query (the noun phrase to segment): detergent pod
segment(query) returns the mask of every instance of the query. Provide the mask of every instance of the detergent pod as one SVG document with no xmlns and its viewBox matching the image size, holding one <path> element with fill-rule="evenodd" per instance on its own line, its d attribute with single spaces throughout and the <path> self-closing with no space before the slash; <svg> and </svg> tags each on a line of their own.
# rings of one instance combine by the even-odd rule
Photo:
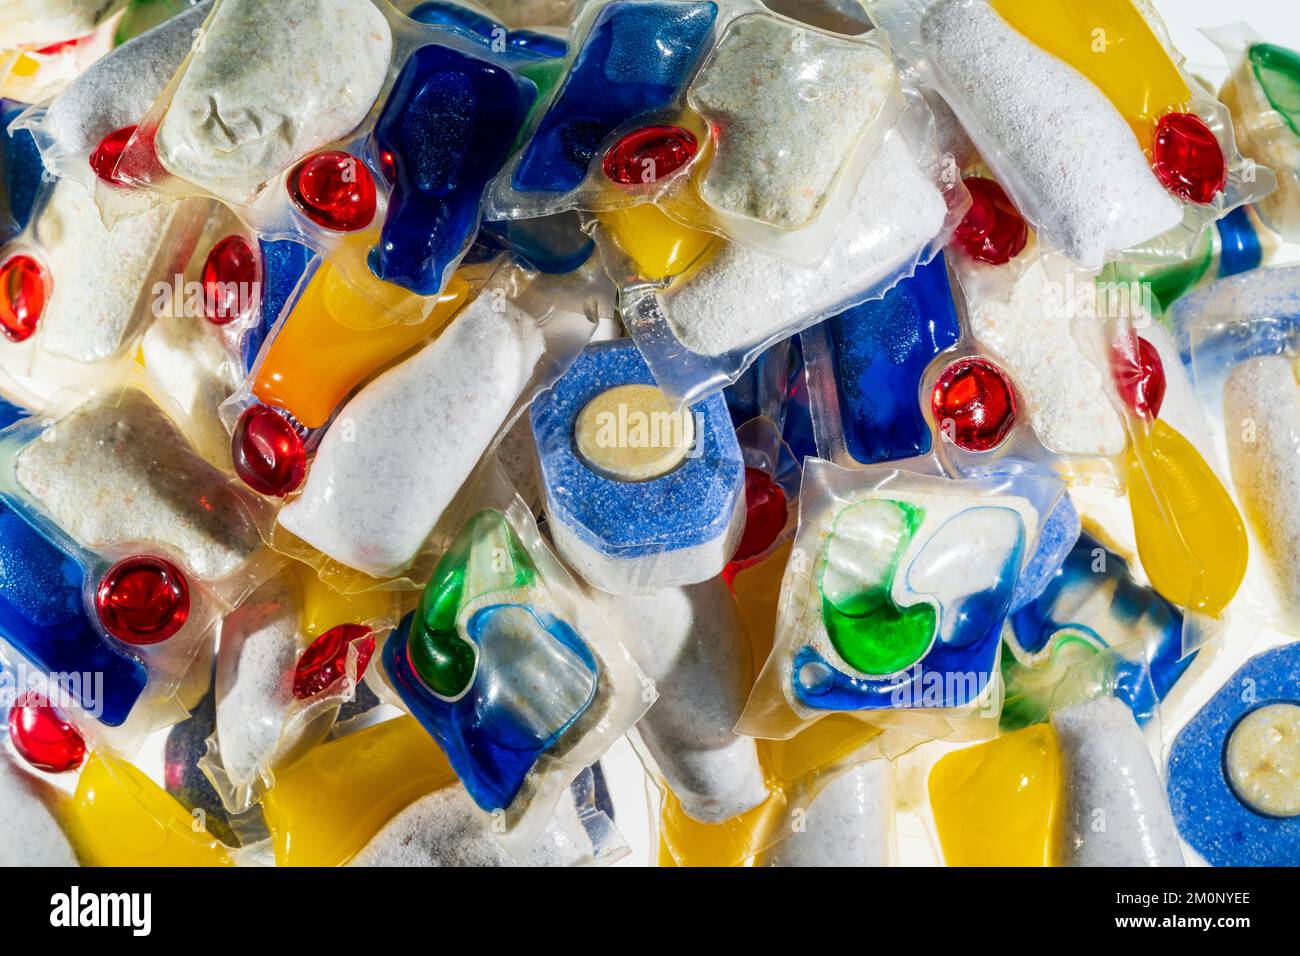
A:
<svg viewBox="0 0 1300 956">
<path fill-rule="evenodd" d="M 1183 352 L 1194 375 L 1196 393 L 1220 426 L 1235 490 L 1261 559 L 1263 585 L 1278 626 L 1292 634 L 1300 627 L 1300 583 L 1295 564 L 1300 555 L 1300 523 L 1293 491 L 1300 479 L 1300 390 L 1297 369 L 1300 340 L 1300 268 L 1263 269 L 1218 282 L 1178 302 L 1172 313 Z"/>
<path fill-rule="evenodd" d="M 491 468 L 466 511 L 472 512 L 440 559 L 414 613 L 407 616 L 383 645 L 383 675 L 402 703 L 437 742 L 476 805 L 517 850 L 532 844 L 569 782 L 639 718 L 656 698 L 653 688 L 593 605 L 585 600 L 539 536 L 532 517 Z"/>
<path fill-rule="evenodd" d="M 621 221 L 605 216 L 593 226 L 607 269 L 619 288 L 623 320 L 666 392 L 682 401 L 691 402 L 734 381 L 765 348 L 851 306 L 878 297 L 934 255 L 965 210 L 966 195 L 959 182 L 944 177 L 945 163 L 934 147 L 933 120 L 918 93 L 906 94 L 909 106 L 870 157 L 836 236 L 818 265 L 805 267 L 752 245 L 718 240 L 716 236 L 683 226 L 647 204 L 620 213 Z"/>
<path fill-rule="evenodd" d="M 287 766 L 326 737 L 344 702 L 354 699 L 378 641 L 397 621 L 396 594 L 379 590 L 352 596 L 342 596 L 324 584 L 310 567 L 297 563 L 268 580 L 223 620 L 216 676 L 215 730 L 198 765 L 212 783 L 230 814 L 244 813 L 274 783 L 276 769 Z"/>
<path fill-rule="evenodd" d="M 1162 22 L 1148 4 L 1117 0 L 1082 5 L 1059 0 L 872 0 L 867 5 L 872 20 L 888 34 L 892 47 L 948 102 L 1002 186 L 1048 247 L 1061 250 L 1082 266 L 1095 268 L 1116 257 L 1141 259 L 1171 248 L 1189 251 L 1204 228 L 1228 211 L 1267 195 L 1275 187 L 1272 172 L 1239 155 L 1228 110 L 1185 71 Z M 1058 160 L 1065 151 L 1073 157 L 1064 174 Z"/>
<path fill-rule="evenodd" d="M 61 177 L 80 183 L 102 208 L 109 225 L 120 218 L 140 212 L 163 198 L 130 188 L 115 172 L 117 162 L 137 127 L 185 59 L 212 7 L 210 0 L 191 7 L 107 53 L 69 83 L 49 105 L 30 108 L 16 121 L 16 127 L 27 129 L 39 145 L 46 168 Z"/>
<path fill-rule="evenodd" d="M 536 116 L 520 154 L 495 181 L 489 201 L 492 218 L 525 218 L 573 209 L 607 213 L 652 202 L 686 226 L 706 230 L 810 266 L 824 256 L 851 202 L 864 167 L 903 107 L 897 74 L 886 49 L 871 36 L 850 37 L 822 31 L 747 2 L 656 2 L 654 6 L 618 0 L 585 8 L 575 31 L 574 50 L 564 77 Z M 614 229 L 630 227 L 625 216 L 612 216 Z"/>
<path fill-rule="evenodd" d="M 548 530 L 560 554 L 593 586 L 613 594 L 644 593 L 707 580 L 721 572 L 735 551 L 743 529 L 745 467 L 723 398 L 718 394 L 688 408 L 673 408 L 655 382 L 643 357 L 630 341 L 591 344 L 550 391 L 538 397 L 530 416 L 545 489 Z"/>
<path fill-rule="evenodd" d="M 1181 730 L 1169 750 L 1167 771 L 1168 793 L 1179 834 L 1208 864 L 1216 866 L 1288 866 L 1300 859 L 1300 803 L 1297 738 L 1300 733 L 1300 644 L 1272 648 L 1249 659 Z"/>
<path fill-rule="evenodd" d="M 7 6 L 0 17 L 0 30 L 7 44 L 26 46 L 48 46 L 86 35 L 115 13 L 120 4 L 114 0 L 20 0 Z"/>
<path fill-rule="evenodd" d="M 801 466 L 773 422 L 764 416 L 747 421 L 737 429 L 737 438 L 745 463 L 745 515 L 744 530 L 722 574 L 728 585 L 740 571 L 766 561 L 784 542 L 793 537 L 796 525 Z"/>
<path fill-rule="evenodd" d="M 8 131 L 9 124 L 22 112 L 23 105 L 7 99 L 0 99 L 0 197 L 0 240 L 7 240 L 26 229 L 47 176 L 37 146 L 30 134 L 18 130 Z"/>
<path fill-rule="evenodd" d="M 0 96 L 29 103 L 39 103 L 48 99 L 109 51 L 113 45 L 114 13 L 119 4 L 114 2 L 35 2 L 16 0 L 0 12 Z"/>
<path fill-rule="evenodd" d="M 799 528 L 785 572 L 775 644 L 736 729 L 756 736 L 783 739 L 832 714 L 845 714 L 876 727 L 902 727 L 927 737 L 985 735 L 1001 704 L 998 664 L 1002 630 L 1021 570 L 1033 556 L 1041 526 L 1063 491 L 1058 479 L 1030 468 L 978 479 L 944 479 L 882 467 L 845 469 L 819 459 L 807 459 L 801 491 Z"/>
<path fill-rule="evenodd" d="M 898 858 L 897 840 L 894 828 L 894 766 L 890 760 L 877 758 L 865 761 L 840 773 L 823 786 L 805 809 L 801 825 L 763 855 L 763 865 L 783 867 L 882 867 L 894 865 Z"/>
<path fill-rule="evenodd" d="M 425 544 L 439 519 L 480 460 L 539 391 L 557 379 L 592 334 L 585 302 L 574 303 L 514 264 L 503 263 L 474 300 L 438 331 L 453 308 L 434 309 L 423 332 L 406 325 L 388 325 L 389 337 L 351 332 L 357 345 L 344 360 L 322 367 L 312 352 L 318 342 L 303 328 L 288 345 L 285 338 L 321 274 L 317 275 L 269 342 L 254 374 L 254 393 L 267 382 L 267 399 L 291 418 L 262 405 L 240 415 L 233 438 L 236 467 L 246 447 L 250 475 L 277 479 L 260 490 L 276 496 L 302 488 L 279 512 L 277 536 L 289 532 L 282 546 L 311 563 L 369 577 L 366 584 L 343 587 L 351 591 L 377 583 L 372 578 L 427 577 L 431 564 Z M 304 482 L 305 452 L 296 418 L 304 408 L 287 401 L 295 387 L 314 410 L 342 376 L 357 375 L 358 360 L 378 363 L 377 351 L 388 349 L 386 363 L 422 341 L 418 349 L 361 388 L 340 410 L 318 444 Z M 330 296 L 343 294 L 343 283 L 331 290 L 328 281 L 303 321 L 320 326 L 358 321 L 350 311 L 331 314 Z M 279 348 L 280 379 L 266 375 L 267 363 Z M 313 366 L 327 369 L 323 379 L 310 377 Z M 404 344 L 395 339 L 415 331 L 419 337 Z M 429 302 L 406 295 L 417 306 Z"/>
<path fill-rule="evenodd" d="M 0 364 L 9 374 L 29 379 L 33 403 L 43 405 L 56 390 L 99 395 L 121 385 L 129 371 L 131 358 L 140 336 L 156 315 L 157 290 L 188 257 L 205 210 L 201 202 L 160 205 L 110 231 L 105 228 L 88 192 L 73 180 L 59 180 L 43 188 L 26 229 L 0 247 Z"/>
<path fill-rule="evenodd" d="M 1219 46 L 1228 62 L 1231 72 L 1219 91 L 1219 98 L 1230 111 L 1234 130 L 1241 148 L 1249 155 L 1272 169 L 1278 182 L 1276 191 L 1257 200 L 1254 207 L 1269 227 L 1292 241 L 1300 237 L 1300 113 L 1295 93 L 1300 77 L 1300 55 L 1294 50 L 1267 42 L 1243 23 L 1205 32 L 1207 36 Z"/>
<path fill-rule="evenodd" d="M 589 770 L 579 774 L 537 842 L 519 857 L 512 856 L 478 815 L 443 754 L 413 717 L 402 715 L 327 742 L 281 773 L 263 802 L 277 866 L 390 865 L 512 865 L 518 862 L 552 865 L 613 862 L 626 852 L 611 820 L 593 802 Z"/>
</svg>

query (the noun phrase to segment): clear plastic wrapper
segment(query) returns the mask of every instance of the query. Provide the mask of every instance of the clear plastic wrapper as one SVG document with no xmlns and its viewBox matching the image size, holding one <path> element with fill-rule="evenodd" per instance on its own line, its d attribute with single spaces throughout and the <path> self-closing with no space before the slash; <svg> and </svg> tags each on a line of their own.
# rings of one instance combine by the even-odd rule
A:
<svg viewBox="0 0 1300 956">
<path fill-rule="evenodd" d="M 568 785 L 638 719 L 655 700 L 655 692 L 597 610 L 581 593 L 538 534 L 531 515 L 496 471 L 490 467 L 467 510 L 473 512 L 442 557 L 415 610 L 386 640 L 382 653 L 383 674 L 391 688 L 437 742 L 477 806 L 507 846 L 520 852 L 535 841 Z"/>
<path fill-rule="evenodd" d="M 1172 248 L 1190 250 L 1204 228 L 1227 211 L 1267 195 L 1274 187 L 1273 173 L 1238 153 L 1228 111 L 1182 68 L 1182 58 L 1172 47 L 1162 21 L 1147 2 L 1111 0 L 1084 5 L 1033 0 L 869 0 L 868 14 L 889 36 L 892 45 L 950 105 L 997 178 L 1047 246 L 1061 250 L 1084 267 L 1099 267 L 1109 259 L 1151 256 Z M 1063 152 L 1073 157 L 1065 169 L 1058 161 Z"/>
<path fill-rule="evenodd" d="M 690 403 L 734 381 L 765 348 L 853 305 L 878 297 L 936 253 L 964 212 L 968 199 L 959 182 L 944 179 L 944 161 L 934 150 L 932 119 L 918 95 L 910 96 L 910 107 L 868 161 L 847 215 L 820 265 L 802 267 L 755 248 L 702 237 L 662 216 L 651 222 L 610 223 L 602 220 L 593 225 L 608 272 L 618 285 L 623 322 L 645 355 L 660 386 L 675 400 Z"/>
<path fill-rule="evenodd" d="M 1002 704 L 998 664 L 1002 630 L 1020 571 L 1033 555 L 1040 527 L 1064 490 L 1058 478 L 1028 470 L 979 479 L 943 479 L 884 467 L 844 469 L 816 458 L 805 461 L 798 531 L 782 585 L 777 637 L 737 729 L 756 736 L 783 739 L 832 714 L 845 714 L 875 726 L 896 726 L 932 738 L 987 736 Z"/>
</svg>

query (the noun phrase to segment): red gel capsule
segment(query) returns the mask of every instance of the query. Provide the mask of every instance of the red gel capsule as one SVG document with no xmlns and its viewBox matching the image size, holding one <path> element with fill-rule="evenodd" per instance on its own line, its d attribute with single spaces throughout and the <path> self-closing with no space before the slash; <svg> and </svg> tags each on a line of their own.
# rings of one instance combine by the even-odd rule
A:
<svg viewBox="0 0 1300 956">
<path fill-rule="evenodd" d="M 117 173 L 118 163 L 137 127 L 135 124 L 114 131 L 106 135 L 94 149 L 89 158 L 89 164 L 99 179 L 107 183 L 118 186 L 131 185 Z"/>
<path fill-rule="evenodd" d="M 204 309 L 207 320 L 217 325 L 223 325 L 249 314 L 256 298 L 257 260 L 251 245 L 241 236 L 232 235 L 222 239 L 212 247 L 202 267 L 201 278 L 204 295 Z"/>
<path fill-rule="evenodd" d="M 376 187 L 370 171 L 361 160 L 346 152 L 334 150 L 318 153 L 305 159 L 292 170 L 286 184 L 291 199 L 296 207 L 311 221 L 327 229 L 343 232 L 355 231 L 369 225 L 376 211 Z"/>
<path fill-rule="evenodd" d="M 963 180 L 971 195 L 972 205 L 955 231 L 955 239 L 962 249 L 973 259 L 995 265 L 1006 264 L 1024 249 L 1028 238 L 1028 226 L 997 181 L 982 177 L 971 177 Z"/>
<path fill-rule="evenodd" d="M 43 271 L 37 260 L 25 255 L 15 255 L 6 260 L 0 267 L 0 330 L 12 342 L 23 342 L 35 332 L 46 303 L 46 285 Z"/>
<path fill-rule="evenodd" d="M 1159 119 L 1153 143 L 1153 169 L 1167 190 L 1185 200 L 1199 204 L 1209 204 L 1226 185 L 1227 169 L 1223 152 L 1212 130 L 1197 115 L 1184 113 L 1169 113 Z"/>
<path fill-rule="evenodd" d="M 742 562 L 757 556 L 770 547 L 785 526 L 788 513 L 787 499 L 783 488 L 768 474 L 760 469 L 747 466 L 745 472 L 746 521 L 742 537 L 731 560 L 735 562 Z"/>
<path fill-rule="evenodd" d="M 1154 345 L 1147 340 L 1130 333 L 1113 345 L 1111 353 L 1112 368 L 1118 390 L 1122 400 L 1139 417 L 1149 420 L 1157 418 L 1166 392 L 1166 379 L 1161 358 Z"/>
<path fill-rule="evenodd" d="M 966 358 L 955 361 L 945 368 L 934 385 L 931 398 L 933 414 L 945 438 L 964 450 L 975 452 L 990 451 L 1005 440 L 1014 425 L 1016 417 L 1016 400 L 1014 390 L 1007 376 L 993 363 L 981 358 Z"/>
<path fill-rule="evenodd" d="M 111 567 L 100 582 L 95 595 L 95 605 L 100 621 L 110 634 L 123 642 L 135 645 L 151 645 L 165 641 L 177 633 L 189 618 L 190 596 L 186 579 L 179 569 L 167 560 L 153 556 L 143 555 L 126 558 Z"/>
<path fill-rule="evenodd" d="M 685 165 L 695 156 L 698 141 L 690 131 L 679 127 L 664 125 L 647 127 L 630 132 L 618 140 L 605 154 L 602 165 L 605 174 L 612 182 L 628 185 L 654 182 L 671 174 Z"/>
<path fill-rule="evenodd" d="M 296 489 L 304 479 L 306 471 L 306 452 L 303 438 L 293 423 L 272 408 L 262 405 L 253 405 L 243 412 L 237 422 L 232 437 L 232 460 L 237 474 L 250 488 L 264 495 L 282 497 Z"/>
<path fill-rule="evenodd" d="M 346 663 L 349 646 L 356 645 L 356 680 L 361 680 L 375 648 L 375 640 L 370 629 L 359 624 L 342 624 L 330 629 L 313 641 L 301 655 L 296 665 L 293 680 L 293 695 L 302 701 L 321 693 L 346 675 Z"/>
<path fill-rule="evenodd" d="M 74 727 L 52 706 L 44 695 L 30 691 L 17 698 L 10 710 L 8 721 L 10 738 L 18 754 L 36 769 L 50 773 L 63 773 L 77 769 L 84 759 L 86 748 L 84 740 Z"/>
</svg>

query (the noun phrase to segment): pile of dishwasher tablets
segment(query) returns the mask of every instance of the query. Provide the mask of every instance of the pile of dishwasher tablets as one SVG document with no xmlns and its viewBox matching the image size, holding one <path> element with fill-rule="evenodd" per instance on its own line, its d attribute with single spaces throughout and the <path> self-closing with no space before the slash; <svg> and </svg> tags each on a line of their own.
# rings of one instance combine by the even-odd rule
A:
<svg viewBox="0 0 1300 956">
<path fill-rule="evenodd" d="M 1219 92 L 1189 70 L 1149 0 L 8 0 L 0 30 L 0 863 L 175 866 L 610 864 L 642 845 L 659 866 L 1300 864 L 1300 267 L 1276 264 L 1300 234 L 1300 55 L 1238 26 L 1209 31 L 1229 63 Z M 601 761 L 629 744 L 644 769 L 648 807 L 613 801 Z"/>
</svg>

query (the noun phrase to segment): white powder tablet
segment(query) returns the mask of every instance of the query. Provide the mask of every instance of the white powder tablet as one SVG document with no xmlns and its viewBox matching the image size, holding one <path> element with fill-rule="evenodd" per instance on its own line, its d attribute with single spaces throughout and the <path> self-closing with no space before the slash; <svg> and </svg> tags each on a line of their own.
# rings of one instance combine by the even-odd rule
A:
<svg viewBox="0 0 1300 956">
<path fill-rule="evenodd" d="M 720 355 L 745 345 L 756 345 L 784 331 L 796 332 L 816 318 L 830 313 L 910 264 L 922 247 L 940 232 L 947 210 L 941 194 L 917 166 L 915 158 L 901 136 L 892 132 L 868 163 L 852 203 L 821 265 L 805 268 L 747 245 L 728 243 L 714 257 L 663 294 L 665 316 L 674 334 L 689 350 L 706 355 Z"/>
<path fill-rule="evenodd" d="M 259 186 L 308 153 L 352 131 L 368 113 L 384 82 L 391 55 L 392 37 L 388 23 L 370 0 L 222 0 L 175 91 L 156 137 L 157 156 L 167 170 L 232 202 L 250 201 Z"/>
<path fill-rule="evenodd" d="M 86 548 L 95 549 L 133 542 L 157 542 L 176 550 L 194 574 L 205 581 L 225 578 L 246 562 L 262 544 L 246 502 L 227 476 L 196 455 L 166 414 L 140 390 L 130 389 L 115 404 L 99 400 L 81 406 L 19 452 L 14 466 L 17 483 L 56 524 Z"/>
<path fill-rule="evenodd" d="M 53 808 L 56 793 L 44 783 L 28 777 L 12 763 L 7 754 L 0 754 L 0 820 L 5 821 L 0 828 L 0 867 L 27 867 L 78 866 L 78 861 L 71 845 L 58 824 Z"/>
<path fill-rule="evenodd" d="M 1112 696 L 1104 696 L 1056 711 L 1051 718 L 1061 755 L 1063 805 L 1053 844 L 1056 866 L 1183 866 L 1181 851 L 1165 791 L 1143 736 L 1128 706 Z"/>
<path fill-rule="evenodd" d="M 1099 267 L 1111 254 L 1142 243 L 1180 224 L 1184 207 L 1160 185 L 1130 127 L 1104 94 L 1088 79 L 1017 32 L 983 0 L 939 0 L 928 9 L 922 24 L 922 36 L 935 68 L 942 73 L 969 111 L 977 116 L 991 141 L 980 144 L 985 151 L 997 150 L 998 157 L 986 156 L 994 167 L 1004 163 L 1015 170 L 1012 192 L 1027 206 L 1021 210 L 1037 228 L 1041 238 L 1084 266 Z"/>
<path fill-rule="evenodd" d="M 893 768 L 889 760 L 877 759 L 868 761 L 837 776 L 821 790 L 807 808 L 799 829 L 793 831 L 766 854 L 766 865 L 790 867 L 877 867 L 891 865 L 895 814 Z"/>
<path fill-rule="evenodd" d="M 395 576 L 412 562 L 445 509 L 486 450 L 530 380 L 544 350 L 544 336 L 532 317 L 497 296 L 484 294 L 464 309 L 435 341 L 367 385 L 343 408 L 320 444 L 302 494 L 280 510 L 279 524 L 341 563 L 377 576 Z"/>
</svg>

